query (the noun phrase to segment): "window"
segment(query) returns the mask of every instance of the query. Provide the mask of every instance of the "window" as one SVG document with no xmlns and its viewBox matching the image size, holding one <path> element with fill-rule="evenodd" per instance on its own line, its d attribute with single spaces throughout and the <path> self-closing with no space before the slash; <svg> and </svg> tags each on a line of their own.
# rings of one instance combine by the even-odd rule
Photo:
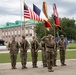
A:
<svg viewBox="0 0 76 75">
<path fill-rule="evenodd" d="M 30 36 L 32 36 L 32 33 L 30 33 Z"/>
<path fill-rule="evenodd" d="M 20 35 L 17 36 L 20 37 Z"/>
<path fill-rule="evenodd" d="M 15 37 L 17 36 L 16 34 Z"/>
<path fill-rule="evenodd" d="M 25 35 L 28 36 L 28 34 Z"/>
<path fill-rule="evenodd" d="M 18 28 L 18 34 L 20 34 L 20 28 Z"/>
<path fill-rule="evenodd" d="M 32 26 L 28 27 L 31 29 L 32 29 Z"/>
<path fill-rule="evenodd" d="M 4 36 L 1 37 L 4 38 Z"/>
<path fill-rule="evenodd" d="M 28 27 L 26 27 L 24 28 L 28 29 Z"/>
</svg>

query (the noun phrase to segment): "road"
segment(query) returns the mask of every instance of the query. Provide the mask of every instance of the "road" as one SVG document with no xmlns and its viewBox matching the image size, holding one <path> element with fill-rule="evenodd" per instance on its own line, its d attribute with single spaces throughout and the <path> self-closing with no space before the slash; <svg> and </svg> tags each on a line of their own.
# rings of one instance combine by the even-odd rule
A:
<svg viewBox="0 0 76 75">
<path fill-rule="evenodd" d="M 57 62 L 58 67 L 54 67 L 53 70 L 54 68 L 54 72 L 48 72 L 47 68 L 43 68 L 42 66 L 42 62 L 40 61 L 38 61 L 38 68 L 32 68 L 32 63 L 31 62 L 27 62 L 27 65 L 28 69 L 21 69 L 21 64 L 19 61 L 17 64 L 17 69 L 13 70 L 11 68 L 10 63 L 0 64 L 0 75 L 76 75 L 76 59 L 72 59 L 70 60 L 66 60 L 66 62 L 67 66 L 62 66 L 61 67 L 60 62 L 58 59 Z"/>
</svg>

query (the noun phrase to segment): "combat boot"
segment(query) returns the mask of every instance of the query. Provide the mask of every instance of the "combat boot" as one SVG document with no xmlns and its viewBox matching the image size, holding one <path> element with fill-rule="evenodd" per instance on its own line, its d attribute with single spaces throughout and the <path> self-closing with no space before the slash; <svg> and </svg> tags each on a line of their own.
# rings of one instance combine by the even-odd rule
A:
<svg viewBox="0 0 76 75">
<path fill-rule="evenodd" d="M 54 70 L 50 69 L 48 69 L 48 72 L 54 72 Z"/>
</svg>

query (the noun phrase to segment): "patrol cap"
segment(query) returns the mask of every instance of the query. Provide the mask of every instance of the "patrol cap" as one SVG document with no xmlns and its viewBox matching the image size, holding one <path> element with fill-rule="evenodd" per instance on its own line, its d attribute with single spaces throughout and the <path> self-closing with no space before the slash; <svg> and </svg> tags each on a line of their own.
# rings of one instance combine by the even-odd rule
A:
<svg viewBox="0 0 76 75">
<path fill-rule="evenodd" d="M 64 37 L 64 35 L 60 35 L 60 37 Z"/>
<path fill-rule="evenodd" d="M 52 37 L 52 35 L 50 34 L 46 37 Z"/>
</svg>

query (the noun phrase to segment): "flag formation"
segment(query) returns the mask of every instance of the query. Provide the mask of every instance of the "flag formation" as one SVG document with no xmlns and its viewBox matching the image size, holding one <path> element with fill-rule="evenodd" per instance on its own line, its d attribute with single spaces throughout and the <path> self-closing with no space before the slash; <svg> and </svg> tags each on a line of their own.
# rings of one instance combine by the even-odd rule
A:
<svg viewBox="0 0 76 75">
<path fill-rule="evenodd" d="M 57 26 L 61 32 L 61 30 L 60 21 L 58 17 L 58 14 L 55 2 L 53 5 L 54 16 L 54 20 L 55 26 Z"/>
<path fill-rule="evenodd" d="M 47 9 L 46 9 L 46 2 L 43 2 L 43 12 L 35 4 L 33 4 L 33 10 L 29 8 L 24 2 L 24 18 L 28 18 L 28 19 L 37 20 L 38 21 L 44 22 L 46 28 L 52 28 L 52 26 L 51 23 L 48 21 Z M 55 3 L 53 4 L 53 12 L 54 12 L 54 22 L 56 27 L 57 26 L 61 32 L 61 26 L 60 26 L 60 21 L 58 17 L 58 12 L 57 12 L 56 4 Z M 46 11 L 46 12 L 45 11 Z M 44 13 L 43 13 L 44 12 Z"/>
</svg>

